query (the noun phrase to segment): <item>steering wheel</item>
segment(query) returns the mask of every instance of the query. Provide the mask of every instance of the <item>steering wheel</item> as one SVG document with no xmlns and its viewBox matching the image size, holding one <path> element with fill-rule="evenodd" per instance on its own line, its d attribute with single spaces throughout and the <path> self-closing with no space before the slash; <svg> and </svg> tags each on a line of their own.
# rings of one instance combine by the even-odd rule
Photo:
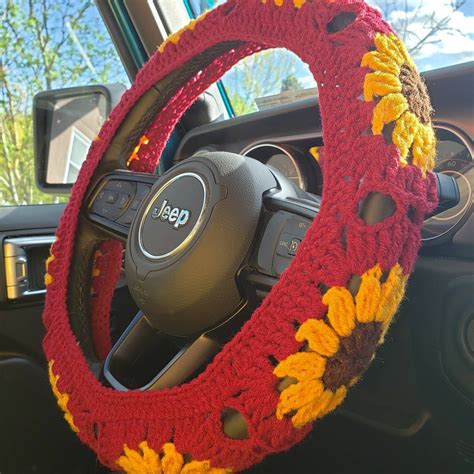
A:
<svg viewBox="0 0 474 474">
<path fill-rule="evenodd" d="M 70 426 L 108 468 L 133 473 L 223 472 L 244 470 L 271 453 L 286 450 L 304 438 L 316 420 L 335 410 L 372 360 L 403 297 L 405 285 L 416 259 L 423 217 L 436 206 L 436 184 L 432 174 L 435 143 L 426 88 L 402 43 L 377 13 L 362 1 L 230 0 L 168 38 L 141 71 L 94 140 L 59 226 L 47 265 L 44 349 L 48 360 L 52 388 Z M 276 171 L 253 159 L 226 152 L 200 152 L 157 177 L 153 173 L 171 131 L 194 100 L 239 60 L 265 48 L 286 47 L 308 64 L 318 84 L 325 149 L 322 198 L 303 192 Z M 121 267 L 124 246 L 126 281 L 140 312 L 112 348 L 109 319 L 111 300 Z"/>
</svg>

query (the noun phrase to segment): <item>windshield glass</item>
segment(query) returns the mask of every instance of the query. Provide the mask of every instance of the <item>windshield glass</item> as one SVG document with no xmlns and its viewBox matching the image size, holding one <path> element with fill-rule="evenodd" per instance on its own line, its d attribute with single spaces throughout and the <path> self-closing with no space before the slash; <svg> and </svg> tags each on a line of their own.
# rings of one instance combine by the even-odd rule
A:
<svg viewBox="0 0 474 474">
<path fill-rule="evenodd" d="M 469 61 L 474 59 L 474 17 L 473 0 L 369 0 L 368 3 L 380 10 L 397 33 L 403 40 L 421 71 L 425 71 Z M 235 114 L 240 115 L 311 97 L 316 94 L 316 84 L 306 65 L 291 52 L 281 49 L 276 49 L 258 53 L 242 61 L 223 77 L 222 82 Z M 220 4 L 224 0 L 183 0 L 191 16 L 197 16 L 203 12 Z"/>
</svg>

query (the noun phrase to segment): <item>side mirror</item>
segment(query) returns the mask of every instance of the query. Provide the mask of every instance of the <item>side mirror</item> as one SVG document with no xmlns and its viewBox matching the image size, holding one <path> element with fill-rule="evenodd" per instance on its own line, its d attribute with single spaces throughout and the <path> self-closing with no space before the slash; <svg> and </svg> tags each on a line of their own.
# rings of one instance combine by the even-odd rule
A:
<svg viewBox="0 0 474 474">
<path fill-rule="evenodd" d="M 126 89 L 125 85 L 116 84 L 112 85 L 96 85 L 46 91 L 36 94 L 33 100 L 33 117 L 35 164 L 37 186 L 44 192 L 52 194 L 69 193 L 90 146 L 113 107 L 117 104 Z"/>
</svg>

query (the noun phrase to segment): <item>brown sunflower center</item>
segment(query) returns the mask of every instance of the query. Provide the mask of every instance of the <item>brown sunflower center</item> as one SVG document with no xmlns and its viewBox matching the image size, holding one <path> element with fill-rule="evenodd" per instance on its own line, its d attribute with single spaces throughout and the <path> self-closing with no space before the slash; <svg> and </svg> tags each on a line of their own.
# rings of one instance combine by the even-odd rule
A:
<svg viewBox="0 0 474 474">
<path fill-rule="evenodd" d="M 381 324 L 377 322 L 370 323 L 359 323 L 350 336 L 340 338 L 340 346 L 338 352 L 327 360 L 323 381 L 325 387 L 331 389 L 334 393 L 341 385 L 348 386 L 351 381 L 354 377 L 358 376 L 368 367 L 379 340 L 381 332 Z"/>
<path fill-rule="evenodd" d="M 432 110 L 428 94 L 427 88 L 425 83 L 417 71 L 413 69 L 409 64 L 402 65 L 399 77 L 402 87 L 402 92 L 408 103 L 410 111 L 419 119 L 421 123 L 426 125 L 430 121 Z"/>
</svg>

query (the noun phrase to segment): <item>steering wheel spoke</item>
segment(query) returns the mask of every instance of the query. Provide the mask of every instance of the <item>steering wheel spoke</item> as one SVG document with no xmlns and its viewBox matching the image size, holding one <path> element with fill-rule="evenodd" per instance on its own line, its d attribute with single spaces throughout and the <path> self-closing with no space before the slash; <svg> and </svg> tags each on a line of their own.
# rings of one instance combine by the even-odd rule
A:
<svg viewBox="0 0 474 474">
<path fill-rule="evenodd" d="M 111 350 L 104 364 L 103 375 L 110 385 L 117 390 L 156 390 L 173 387 L 186 382 L 201 372 L 221 349 L 221 344 L 209 333 L 205 333 L 193 338 L 183 338 L 169 336 L 153 327 L 150 321 L 143 312 L 139 312 L 135 317 Z"/>
<path fill-rule="evenodd" d="M 156 181 L 158 177 L 147 174 L 118 171 L 103 176 L 94 189 L 90 194 L 85 211 L 87 219 L 92 223 L 95 230 L 101 234 L 114 237 L 125 242 L 129 232 L 131 224 L 141 204 L 149 193 L 153 185 Z"/>
<path fill-rule="evenodd" d="M 254 247 L 253 257 L 249 266 L 241 275 L 241 280 L 251 294 L 260 300 L 266 297 L 278 280 L 281 274 L 287 269 L 297 252 L 306 232 L 319 211 L 321 201 L 321 197 L 287 187 L 289 184 L 279 178 L 281 189 L 277 192 L 268 193 L 264 198 L 265 216 L 260 236 Z"/>
</svg>

